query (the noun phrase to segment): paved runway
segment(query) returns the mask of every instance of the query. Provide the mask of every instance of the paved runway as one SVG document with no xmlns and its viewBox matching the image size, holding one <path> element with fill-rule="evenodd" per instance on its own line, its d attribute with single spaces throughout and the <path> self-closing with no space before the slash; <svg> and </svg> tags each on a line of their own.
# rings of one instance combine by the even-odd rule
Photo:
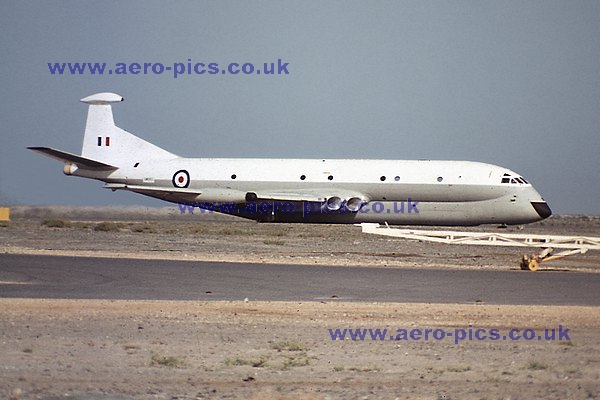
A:
<svg viewBox="0 0 600 400">
<path fill-rule="evenodd" d="M 540 305 L 600 305 L 600 274 L 562 271 L 542 271 L 534 273 L 517 270 L 504 271 L 343 267 L 224 263 L 187 261 L 173 261 L 20 255 L 2 254 L 0 258 L 0 298 L 120 299 L 169 300 L 240 300 L 244 299 L 270 301 L 356 301 L 442 303 L 529 304 Z"/>
</svg>

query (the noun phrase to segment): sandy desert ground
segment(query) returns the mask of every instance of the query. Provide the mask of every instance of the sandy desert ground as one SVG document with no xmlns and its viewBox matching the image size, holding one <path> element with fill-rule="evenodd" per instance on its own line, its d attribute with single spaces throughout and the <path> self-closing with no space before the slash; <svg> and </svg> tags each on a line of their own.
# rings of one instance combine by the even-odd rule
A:
<svg viewBox="0 0 600 400">
<path fill-rule="evenodd" d="M 251 302 L 123 301 L 23 299 L 0 299 L 0 397 L 15 399 L 464 399 L 589 399 L 600 398 L 600 311 L 599 307 L 460 304 L 425 304 L 322 302 Z M 177 209 L 86 209 L 13 207 L 11 223 L 0 225 L 0 251 L 6 253 L 46 254 L 231 261 L 414 268 L 516 269 L 519 249 L 436 245 L 365 235 L 353 226 L 262 224 L 213 215 L 177 215 Z M 332 340 L 328 328 L 441 329 L 450 332 L 470 327 L 507 331 L 511 329 L 569 327 L 569 339 L 520 341 L 465 340 L 455 344 L 453 340 Z M 600 234 L 600 217 L 557 217 L 524 227 L 509 227 L 503 231 L 593 235 Z M 591 253 L 552 263 L 547 267 L 581 273 L 600 271 L 600 255 Z M 469 228 L 482 231 L 497 227 Z"/>
</svg>

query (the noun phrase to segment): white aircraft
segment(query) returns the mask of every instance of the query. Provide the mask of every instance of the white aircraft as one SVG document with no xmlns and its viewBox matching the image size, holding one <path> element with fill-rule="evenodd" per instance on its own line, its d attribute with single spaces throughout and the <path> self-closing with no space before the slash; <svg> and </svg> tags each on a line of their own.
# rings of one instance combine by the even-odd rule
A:
<svg viewBox="0 0 600 400">
<path fill-rule="evenodd" d="M 260 221 L 278 222 L 331 223 L 352 223 L 373 222 L 404 225 L 443 225 L 464 226 L 484 224 L 524 224 L 541 220 L 552 215 L 549 206 L 533 187 L 523 178 L 511 170 L 490 164 L 464 161 L 328 159 L 242 159 L 188 158 L 177 156 L 114 125 L 111 104 L 123 101 L 123 97 L 114 93 L 98 93 L 82 99 L 89 106 L 81 156 L 47 147 L 28 148 L 64 162 L 64 174 L 104 181 L 107 189 L 129 191 L 179 204 L 182 213 L 197 207 Z"/>
</svg>

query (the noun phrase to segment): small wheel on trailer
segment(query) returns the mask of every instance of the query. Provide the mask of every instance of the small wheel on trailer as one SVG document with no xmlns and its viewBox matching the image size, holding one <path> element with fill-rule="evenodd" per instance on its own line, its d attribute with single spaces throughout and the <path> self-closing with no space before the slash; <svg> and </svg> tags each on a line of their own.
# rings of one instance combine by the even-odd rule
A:
<svg viewBox="0 0 600 400">
<path fill-rule="evenodd" d="M 539 264 L 537 260 L 535 259 L 530 259 L 528 265 L 528 269 L 531 271 L 537 271 L 539 267 Z"/>
<path fill-rule="evenodd" d="M 520 263 L 520 266 L 521 270 L 537 271 L 539 267 L 539 263 L 538 262 L 534 257 L 529 257 L 531 256 L 524 255 Z"/>
</svg>

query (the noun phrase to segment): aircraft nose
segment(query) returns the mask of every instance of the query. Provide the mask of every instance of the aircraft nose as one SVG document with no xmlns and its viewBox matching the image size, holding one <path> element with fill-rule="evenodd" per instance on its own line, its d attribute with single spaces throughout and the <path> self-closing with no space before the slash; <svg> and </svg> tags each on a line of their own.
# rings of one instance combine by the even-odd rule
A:
<svg viewBox="0 0 600 400">
<path fill-rule="evenodd" d="M 548 205 L 545 201 L 539 201 L 533 202 L 532 200 L 531 204 L 540 217 L 543 219 L 547 218 L 552 215 L 552 211 Z"/>
</svg>

